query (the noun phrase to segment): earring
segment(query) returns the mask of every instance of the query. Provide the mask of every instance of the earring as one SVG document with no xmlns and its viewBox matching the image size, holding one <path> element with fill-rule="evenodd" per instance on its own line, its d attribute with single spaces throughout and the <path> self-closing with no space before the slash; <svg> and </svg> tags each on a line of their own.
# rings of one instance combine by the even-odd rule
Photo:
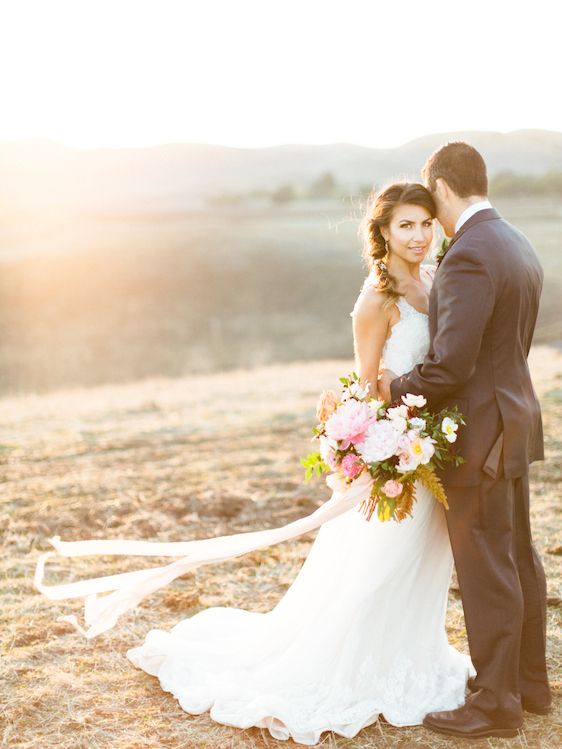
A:
<svg viewBox="0 0 562 749">
<path fill-rule="evenodd" d="M 385 250 L 388 255 L 389 252 L 389 247 L 388 240 L 385 240 Z"/>
</svg>

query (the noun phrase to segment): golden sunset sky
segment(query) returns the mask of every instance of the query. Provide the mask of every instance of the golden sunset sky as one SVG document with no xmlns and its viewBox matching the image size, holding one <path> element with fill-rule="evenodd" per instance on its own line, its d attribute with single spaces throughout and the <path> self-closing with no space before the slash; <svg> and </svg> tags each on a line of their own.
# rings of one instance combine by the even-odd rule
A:
<svg viewBox="0 0 562 749">
<path fill-rule="evenodd" d="M 373 0 L 182 0 L 7 0 L 0 3 L 0 77 L 1 95 L 0 142 L 42 137 L 75 147 L 132 147 L 174 142 L 213 143 L 250 148 L 289 143 L 349 142 L 387 148 L 433 132 L 473 130 L 561 129 L 559 27 L 552 16 L 553 4 L 542 0 L 532 2 L 474 1 L 380 2 Z"/>
</svg>

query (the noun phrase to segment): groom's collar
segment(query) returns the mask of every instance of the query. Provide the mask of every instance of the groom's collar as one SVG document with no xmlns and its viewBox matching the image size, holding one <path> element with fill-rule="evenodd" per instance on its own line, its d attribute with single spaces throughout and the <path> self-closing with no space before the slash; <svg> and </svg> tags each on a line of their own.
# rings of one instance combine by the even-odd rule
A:
<svg viewBox="0 0 562 749">
<path fill-rule="evenodd" d="M 455 225 L 455 233 L 457 233 L 465 222 L 471 217 L 479 211 L 488 208 L 492 208 L 492 206 L 488 199 L 484 199 L 471 204 L 461 213 Z"/>
<path fill-rule="evenodd" d="M 452 238 L 447 248 L 447 252 L 455 242 L 458 240 L 461 235 L 471 227 L 481 222 L 502 218 L 495 208 L 491 207 L 489 208 L 485 208 L 475 213 L 466 220 Z"/>
</svg>

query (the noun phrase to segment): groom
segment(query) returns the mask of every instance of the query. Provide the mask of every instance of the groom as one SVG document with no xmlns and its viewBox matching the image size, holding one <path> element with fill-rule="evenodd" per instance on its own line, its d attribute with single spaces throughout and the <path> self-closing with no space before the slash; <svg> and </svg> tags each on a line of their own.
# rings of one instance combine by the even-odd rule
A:
<svg viewBox="0 0 562 749">
<path fill-rule="evenodd" d="M 445 514 L 458 577 L 471 656 L 477 673 L 465 705 L 453 711 L 429 713 L 423 725 L 440 733 L 465 737 L 514 736 L 523 723 L 523 710 L 546 715 L 551 705 L 545 658 L 546 620 L 546 584 L 543 568 L 532 542 L 529 519 L 528 464 L 543 457 L 542 425 L 539 405 L 531 382 L 527 360 L 536 320 L 543 277 L 541 266 L 528 239 L 499 215 L 487 199 L 487 169 L 479 152 L 464 142 L 452 142 L 437 150 L 427 161 L 421 174 L 435 201 L 438 219 L 451 242 L 437 272 L 429 300 L 430 348 L 424 362 L 400 378 L 387 370 L 381 374 L 379 393 L 387 399 L 397 400 L 406 393 L 423 394 L 432 410 L 457 404 L 467 421 L 458 438 L 458 451 L 467 461 L 458 468 L 451 467 L 442 472 L 450 508 Z"/>
</svg>

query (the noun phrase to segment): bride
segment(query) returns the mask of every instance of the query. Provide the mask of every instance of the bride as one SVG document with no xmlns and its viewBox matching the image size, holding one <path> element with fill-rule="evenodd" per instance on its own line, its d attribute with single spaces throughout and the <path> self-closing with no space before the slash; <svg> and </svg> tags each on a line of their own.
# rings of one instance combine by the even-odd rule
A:
<svg viewBox="0 0 562 749">
<path fill-rule="evenodd" d="M 185 711 L 194 715 L 208 711 L 215 722 L 242 728 L 265 727 L 275 739 L 290 739 L 305 745 L 316 744 L 325 730 L 350 738 L 382 716 L 394 726 L 420 725 L 428 712 L 451 710 L 464 703 L 467 680 L 476 673 L 469 657 L 455 650 L 446 640 L 445 617 L 453 561 L 443 508 L 423 486 L 417 485 L 413 515 L 400 522 L 379 522 L 376 513 L 369 522 L 358 510 L 358 500 L 366 493 L 360 476 L 346 495 L 339 496 L 335 484 L 333 497 L 312 515 L 282 528 L 186 543 L 150 544 L 134 541 L 52 542 L 58 552 L 70 556 L 96 553 L 189 555 L 166 567 L 50 587 L 41 582 L 46 555 L 38 562 L 35 586 L 52 600 L 93 594 L 86 601 L 86 621 L 92 625 L 85 635 L 91 637 L 113 626 L 118 616 L 138 603 L 141 598 L 196 565 L 226 559 L 267 543 L 276 543 L 322 525 L 294 582 L 271 612 L 261 613 L 227 607 L 210 607 L 180 622 L 170 631 L 150 630 L 144 643 L 126 653 L 133 664 L 159 679 L 162 689 L 173 694 Z M 364 257 L 370 270 L 352 311 L 356 370 L 375 396 L 380 365 L 400 376 L 422 361 L 429 346 L 427 307 L 432 277 L 431 269 L 421 265 L 432 243 L 435 208 L 432 197 L 421 184 L 396 182 L 375 195 L 364 221 L 365 244 Z M 97 600 L 95 593 L 109 590 L 116 592 Z"/>
<path fill-rule="evenodd" d="M 179 623 L 169 632 L 151 630 L 142 645 L 127 652 L 133 664 L 159 679 L 163 689 L 173 694 L 186 712 L 197 714 L 208 711 L 214 721 L 242 728 L 265 726 L 274 738 L 314 745 L 325 730 L 350 738 L 382 716 L 394 726 L 418 725 L 430 711 L 454 709 L 464 703 L 466 680 L 475 673 L 469 658 L 455 650 L 446 640 L 445 617 L 452 558 L 443 507 L 420 485 L 412 517 L 398 523 L 380 523 L 375 516 L 368 523 L 356 507 L 323 524 L 296 579 L 276 606 L 266 614 L 225 607 L 208 608 Z M 376 195 L 365 221 L 365 258 L 371 269 L 357 300 L 352 314 L 356 369 L 375 395 L 380 362 L 399 375 L 423 360 L 429 344 L 427 302 L 433 273 L 421 264 L 432 244 L 435 209 L 431 196 L 422 185 L 397 182 Z"/>
</svg>

